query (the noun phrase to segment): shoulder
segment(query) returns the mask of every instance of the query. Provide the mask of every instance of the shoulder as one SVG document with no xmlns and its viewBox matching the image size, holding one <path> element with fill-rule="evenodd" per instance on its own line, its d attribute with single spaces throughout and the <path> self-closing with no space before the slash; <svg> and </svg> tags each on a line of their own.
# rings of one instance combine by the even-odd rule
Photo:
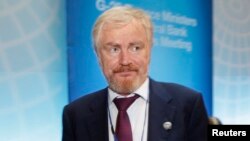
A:
<svg viewBox="0 0 250 141">
<path fill-rule="evenodd" d="M 196 90 L 195 90 L 191 88 L 180 84 L 174 83 L 164 82 L 160 82 L 152 80 L 150 82 L 150 88 L 152 92 L 158 94 L 162 97 L 167 97 L 178 101 L 187 102 L 194 101 L 201 98 L 202 96 L 202 94 Z"/>
<path fill-rule="evenodd" d="M 107 94 L 107 90 L 106 88 L 89 94 L 87 94 L 73 101 L 65 106 L 64 109 L 68 111 L 75 111 L 79 110 L 84 111 L 88 110 L 91 105 L 97 103 L 105 103 Z"/>
<path fill-rule="evenodd" d="M 198 91 L 186 86 L 180 84 L 174 83 L 165 82 L 161 82 L 153 80 L 150 81 L 151 87 L 153 87 L 155 89 L 167 91 L 172 93 L 176 93 L 180 94 L 184 93 L 187 94 L 185 93 L 193 94 L 197 94 L 201 92 L 198 92 Z"/>
<path fill-rule="evenodd" d="M 175 107 L 178 107 L 177 110 L 180 115 L 184 114 L 183 113 L 183 112 L 190 116 L 190 114 L 194 113 L 194 111 L 200 111 L 200 114 L 206 115 L 206 113 L 204 101 L 201 93 L 191 88 L 178 84 L 174 83 L 158 82 L 157 82 L 153 80 L 151 86 L 152 95 L 156 95 L 153 97 L 159 97 L 162 99 L 163 99 L 168 103 Z"/>
</svg>

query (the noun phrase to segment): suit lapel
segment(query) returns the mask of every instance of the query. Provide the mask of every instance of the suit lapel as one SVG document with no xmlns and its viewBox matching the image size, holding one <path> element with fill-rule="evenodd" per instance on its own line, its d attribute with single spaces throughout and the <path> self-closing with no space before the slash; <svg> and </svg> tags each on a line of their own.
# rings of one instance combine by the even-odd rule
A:
<svg viewBox="0 0 250 141">
<path fill-rule="evenodd" d="M 166 140 L 171 131 L 172 130 L 167 130 L 163 128 L 163 123 L 165 122 L 169 122 L 173 123 L 173 119 L 175 111 L 175 106 L 171 105 L 171 101 L 172 97 L 169 95 L 167 91 L 163 89 L 162 85 L 152 80 L 150 80 L 150 85 L 149 104 L 149 114 L 148 133 L 148 141 L 157 141 Z"/>
<path fill-rule="evenodd" d="M 94 100 L 91 106 L 90 106 L 92 113 L 88 116 L 88 120 L 89 122 L 87 123 L 89 131 L 90 131 L 91 141 L 108 141 L 108 127 L 107 110 L 107 89 L 105 89 L 96 97 L 95 102 Z"/>
</svg>

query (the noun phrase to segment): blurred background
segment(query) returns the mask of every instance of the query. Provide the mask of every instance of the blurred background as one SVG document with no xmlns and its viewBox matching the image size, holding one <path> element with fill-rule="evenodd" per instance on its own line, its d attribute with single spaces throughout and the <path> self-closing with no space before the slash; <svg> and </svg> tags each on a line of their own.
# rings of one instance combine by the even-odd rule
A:
<svg viewBox="0 0 250 141">
<path fill-rule="evenodd" d="M 151 16 L 155 26 L 154 33 L 154 45 L 150 70 L 150 76 L 156 80 L 179 83 L 200 91 L 203 95 L 209 116 L 214 116 L 219 118 L 223 124 L 250 124 L 250 110 L 250 34 L 250 0 L 207 0 L 203 1 L 197 0 L 146 0 L 139 0 L 135 2 L 131 0 L 47 0 L 40 1 L 35 0 L 0 0 L 0 141 L 52 141 L 61 140 L 62 127 L 61 122 L 63 106 L 81 96 L 107 86 L 99 67 L 92 48 L 91 37 L 91 29 L 96 17 L 110 7 L 118 5 L 130 5 L 142 8 Z"/>
</svg>

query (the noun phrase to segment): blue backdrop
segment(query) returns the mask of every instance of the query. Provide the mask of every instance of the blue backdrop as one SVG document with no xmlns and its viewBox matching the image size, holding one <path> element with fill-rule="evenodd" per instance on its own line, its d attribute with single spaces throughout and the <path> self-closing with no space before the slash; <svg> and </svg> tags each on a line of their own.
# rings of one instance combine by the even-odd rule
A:
<svg viewBox="0 0 250 141">
<path fill-rule="evenodd" d="M 64 105 L 68 103 L 67 67 L 66 44 L 66 23 L 65 0 L 50 0 L 40 1 L 22 0 L 18 1 L 6 0 L 0 0 L 0 87 L 0 141 L 57 141 L 61 140 L 62 126 L 62 112 Z"/>
<path fill-rule="evenodd" d="M 196 0 L 174 0 L 176 1 L 168 0 L 140 0 L 136 1 L 130 0 L 83 0 L 68 0 L 67 3 L 68 52 L 69 66 L 69 100 L 71 101 L 79 97 L 107 86 L 107 84 L 99 67 L 91 42 L 91 30 L 97 16 L 110 7 L 118 5 L 130 5 L 144 9 L 152 18 L 154 25 L 154 44 L 150 69 L 150 75 L 153 79 L 161 81 L 179 83 L 195 89 L 202 92 L 209 115 L 212 115 L 212 65 L 211 67 L 212 55 L 212 2 L 209 0 L 204 1 Z"/>
</svg>

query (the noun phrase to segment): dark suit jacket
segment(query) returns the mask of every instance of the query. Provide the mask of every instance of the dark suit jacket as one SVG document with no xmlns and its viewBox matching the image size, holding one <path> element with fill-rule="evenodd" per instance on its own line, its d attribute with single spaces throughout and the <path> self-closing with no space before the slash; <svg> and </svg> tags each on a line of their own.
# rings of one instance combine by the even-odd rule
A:
<svg viewBox="0 0 250 141">
<path fill-rule="evenodd" d="M 169 83 L 161 83 L 150 79 L 149 109 L 148 132 L 148 141 L 206 141 L 207 135 L 207 124 L 208 122 L 207 115 L 202 98 L 200 94 L 186 87 L 177 84 Z M 63 113 L 63 141 L 108 141 L 108 127 L 107 104 L 108 93 L 107 88 L 99 91 L 82 97 L 66 106 L 65 107 Z M 163 123 L 167 121 L 172 122 L 172 129 L 166 131 L 163 127 Z"/>
</svg>

